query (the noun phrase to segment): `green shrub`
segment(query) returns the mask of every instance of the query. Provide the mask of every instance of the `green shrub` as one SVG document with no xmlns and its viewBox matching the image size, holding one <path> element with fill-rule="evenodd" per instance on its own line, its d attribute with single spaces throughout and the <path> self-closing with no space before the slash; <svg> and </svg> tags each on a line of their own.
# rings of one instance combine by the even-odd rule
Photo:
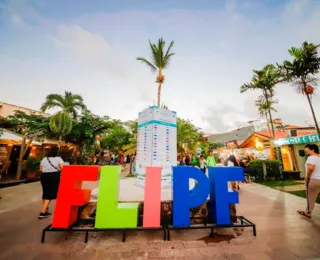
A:
<svg viewBox="0 0 320 260">
<path fill-rule="evenodd" d="M 279 179 L 281 177 L 280 168 L 280 163 L 282 163 L 278 160 L 268 160 L 266 161 L 267 173 L 267 178 L 270 179 Z"/>
<path fill-rule="evenodd" d="M 265 160 L 267 175 L 267 179 L 277 179 L 281 177 L 280 170 L 280 161 L 276 160 Z M 248 173 L 252 176 L 253 176 L 257 179 L 262 179 L 264 178 L 263 167 L 263 161 L 261 160 L 251 160 L 249 164 L 250 168 L 251 168 Z"/>
<path fill-rule="evenodd" d="M 27 172 L 31 173 L 36 172 L 39 170 L 40 166 L 40 160 L 37 159 L 32 157 L 29 157 L 26 162 L 26 168 Z"/>
</svg>

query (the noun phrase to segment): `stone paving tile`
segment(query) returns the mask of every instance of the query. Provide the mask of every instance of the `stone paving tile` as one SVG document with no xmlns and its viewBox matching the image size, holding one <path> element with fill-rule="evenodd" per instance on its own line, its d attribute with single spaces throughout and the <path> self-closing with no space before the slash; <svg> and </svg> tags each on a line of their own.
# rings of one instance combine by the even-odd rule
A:
<svg viewBox="0 0 320 260">
<path fill-rule="evenodd" d="M 265 253 L 272 259 L 277 260 L 298 260 L 299 258 L 288 249 L 282 248 L 278 248 L 280 249 L 274 249 L 273 251 Z"/>
<path fill-rule="evenodd" d="M 40 209 L 40 203 L 41 198 L 42 190 L 40 182 L 35 182 L 33 183 L 23 184 L 16 186 L 9 187 L 0 189 L 0 193 L 2 198 L 0 202 L 0 214 L 12 210 L 17 209 L 24 206 L 34 202 L 39 202 L 38 208 Z M 94 182 L 84 182 L 84 188 L 96 188 L 98 185 L 98 181 Z"/>
<path fill-rule="evenodd" d="M 207 244 L 203 241 L 184 241 L 183 244 L 185 248 L 198 248 L 207 247 Z"/>
<path fill-rule="evenodd" d="M 264 252 L 257 252 L 253 253 L 249 253 L 241 254 L 244 260 L 273 260 L 273 258 L 266 253 Z"/>
</svg>

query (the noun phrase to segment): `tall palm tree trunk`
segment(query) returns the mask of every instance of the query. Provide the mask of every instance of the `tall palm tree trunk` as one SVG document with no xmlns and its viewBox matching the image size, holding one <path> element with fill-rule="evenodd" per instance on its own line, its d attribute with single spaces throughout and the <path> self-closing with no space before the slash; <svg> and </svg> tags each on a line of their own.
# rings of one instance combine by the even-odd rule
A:
<svg viewBox="0 0 320 260">
<path fill-rule="evenodd" d="M 272 138 L 270 140 L 270 148 L 271 158 L 274 159 L 275 155 L 272 148 L 273 148 L 273 141 L 275 138 L 275 132 L 274 128 L 272 115 L 271 113 L 271 109 L 269 108 L 267 112 L 268 112 L 271 126 L 272 132 Z M 266 90 L 263 91 L 266 100 L 267 102 L 268 104 L 269 100 L 268 95 Z M 276 158 L 278 159 L 280 158 L 278 152 L 278 148 L 276 151 Z"/>
<path fill-rule="evenodd" d="M 309 94 L 307 92 L 307 84 L 308 83 L 304 82 L 304 88 L 308 101 L 312 114 L 313 118 L 317 131 L 319 137 L 320 139 L 320 131 L 318 123 L 316 117 L 312 104 Z"/>
<path fill-rule="evenodd" d="M 61 143 L 62 137 L 63 136 L 59 135 L 58 147 L 59 151 L 58 152 L 60 156 L 61 153 Z"/>
<path fill-rule="evenodd" d="M 162 73 L 162 68 L 159 68 L 158 74 L 156 82 L 160 85 L 158 85 L 157 102 L 157 105 L 160 109 L 161 103 L 161 88 L 164 81 L 164 77 Z"/>
<path fill-rule="evenodd" d="M 275 132 L 273 122 L 272 113 L 271 115 L 271 111 L 272 110 L 268 109 L 268 112 L 270 120 L 272 131 L 272 135 L 274 139 L 275 137 Z"/>
<path fill-rule="evenodd" d="M 271 111 L 270 107 L 268 110 L 269 118 L 270 118 L 270 122 L 272 130 L 272 135 L 274 139 L 275 137 L 275 132 L 273 122 Z M 263 93 L 265 97 L 266 102 L 269 103 L 269 101 L 268 94 L 266 88 L 265 90 L 264 88 Z"/>
<path fill-rule="evenodd" d="M 271 137 L 271 130 L 268 120 L 269 122 L 267 111 L 265 111 L 265 115 L 268 129 L 269 134 Z"/>
<path fill-rule="evenodd" d="M 159 83 L 158 87 L 157 100 L 157 106 L 160 107 L 161 99 L 161 91 L 162 83 Z"/>
</svg>

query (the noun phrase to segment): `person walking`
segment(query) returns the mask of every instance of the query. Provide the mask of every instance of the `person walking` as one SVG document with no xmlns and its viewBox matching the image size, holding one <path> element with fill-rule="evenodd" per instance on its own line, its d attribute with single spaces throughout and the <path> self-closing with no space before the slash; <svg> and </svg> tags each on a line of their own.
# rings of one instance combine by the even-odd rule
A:
<svg viewBox="0 0 320 260">
<path fill-rule="evenodd" d="M 223 166 L 222 167 L 224 166 L 223 162 L 221 158 L 218 158 L 215 166 L 221 166 L 219 167 Z"/>
<path fill-rule="evenodd" d="M 305 151 L 308 155 L 308 157 L 305 165 L 306 169 L 305 183 L 306 183 L 307 206 L 306 210 L 305 211 L 301 210 L 298 211 L 299 214 L 309 218 L 311 218 L 312 214 L 318 194 L 320 193 L 320 162 L 319 149 L 317 145 L 315 144 L 307 144 L 305 147 Z"/>
<path fill-rule="evenodd" d="M 216 166 L 216 162 L 212 151 L 210 151 L 209 156 L 207 158 L 207 163 L 208 167 L 211 167 Z"/>
<path fill-rule="evenodd" d="M 238 167 L 239 165 L 235 156 L 234 155 L 230 155 L 227 162 L 227 166 L 230 167 Z M 237 191 L 239 191 L 239 182 L 237 181 L 233 182 L 231 182 L 231 184 L 232 188 L 236 190 Z"/>
<path fill-rule="evenodd" d="M 199 166 L 202 172 L 203 171 L 205 173 L 206 173 L 206 169 L 207 163 L 203 155 L 201 155 L 199 161 Z"/>
<path fill-rule="evenodd" d="M 52 214 L 48 212 L 50 202 L 58 197 L 57 196 L 60 180 L 61 171 L 64 165 L 62 158 L 58 155 L 59 151 L 59 147 L 52 147 L 49 152 L 47 156 L 42 160 L 40 164 L 41 178 L 41 182 L 43 194 L 42 197 L 42 208 L 39 217 L 41 219 L 48 217 Z"/>
</svg>

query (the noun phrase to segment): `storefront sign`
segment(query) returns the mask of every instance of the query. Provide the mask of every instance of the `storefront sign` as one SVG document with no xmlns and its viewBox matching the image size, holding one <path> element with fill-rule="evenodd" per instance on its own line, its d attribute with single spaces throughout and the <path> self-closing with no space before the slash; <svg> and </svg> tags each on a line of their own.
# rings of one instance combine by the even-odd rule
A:
<svg viewBox="0 0 320 260">
<path fill-rule="evenodd" d="M 53 228 L 67 228 L 73 224 L 77 219 L 78 213 L 78 207 L 87 204 L 90 200 L 91 194 L 91 190 L 88 189 L 82 190 L 82 181 L 96 181 L 100 177 L 99 189 L 96 215 L 95 228 L 136 228 L 137 226 L 139 203 L 127 202 L 129 203 L 119 203 L 118 200 L 120 183 L 121 167 L 117 166 L 65 166 L 63 169 L 56 203 L 56 207 L 52 225 Z M 209 179 L 199 168 L 180 166 L 175 166 L 173 169 L 173 225 L 177 227 L 190 226 L 190 209 L 202 205 L 207 199 L 210 193 L 210 217 L 219 225 L 230 224 L 230 216 L 229 205 L 239 203 L 238 192 L 229 192 L 228 187 L 228 182 L 233 181 L 244 181 L 243 167 L 209 167 Z M 146 175 L 144 204 L 143 227 L 160 227 L 161 182 L 161 167 L 146 167 Z M 193 189 L 189 191 L 189 179 L 195 179 L 195 185 Z"/>
<path fill-rule="evenodd" d="M 307 143 L 314 143 L 319 142 L 319 138 L 318 134 L 313 134 L 309 135 L 301 136 L 287 138 L 279 139 L 275 141 L 276 144 L 280 146 L 285 145 L 304 144 Z"/>
</svg>

